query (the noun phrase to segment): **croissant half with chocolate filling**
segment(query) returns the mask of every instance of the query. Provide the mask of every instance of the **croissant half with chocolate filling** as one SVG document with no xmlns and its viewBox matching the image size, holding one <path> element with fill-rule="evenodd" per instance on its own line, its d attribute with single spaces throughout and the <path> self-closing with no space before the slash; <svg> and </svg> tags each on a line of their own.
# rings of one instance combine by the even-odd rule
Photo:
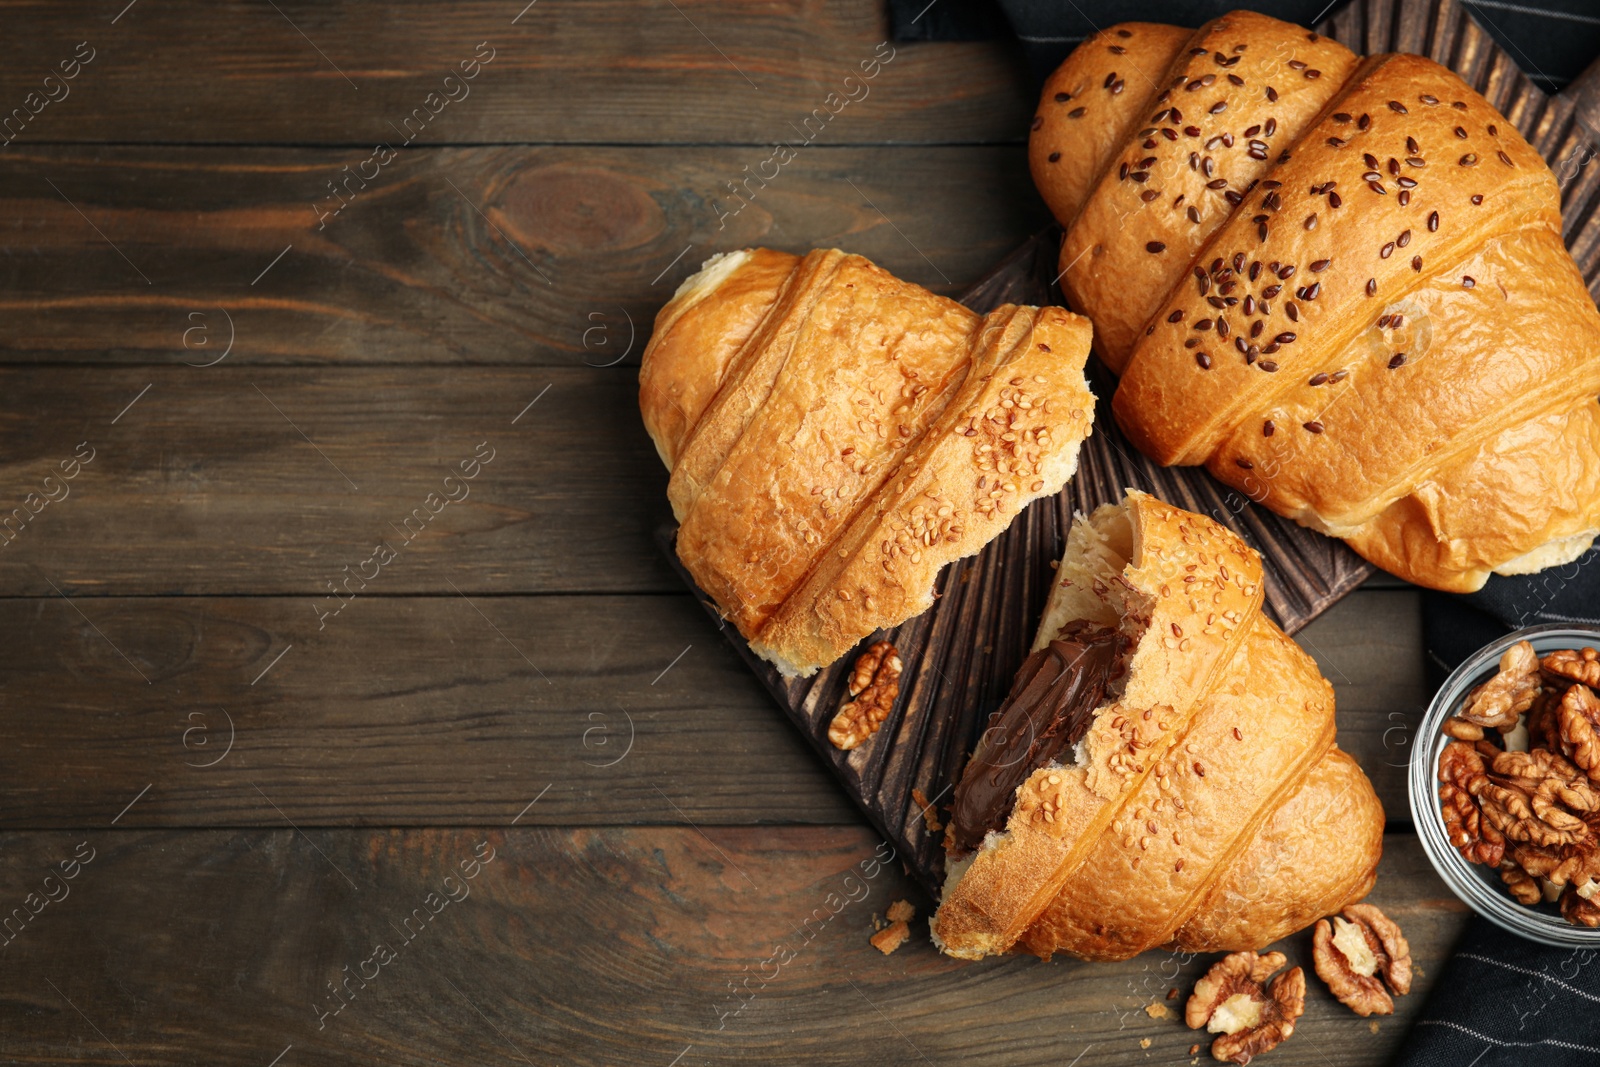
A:
<svg viewBox="0 0 1600 1067">
<path fill-rule="evenodd" d="M 755 650 L 787 675 L 809 675 L 879 628 L 894 626 L 931 606 L 935 579 L 944 564 L 979 551 L 1034 498 L 1058 493 L 1075 470 L 1078 447 L 1090 431 L 1094 401 L 1083 375 L 1092 333 L 1086 320 L 1061 309 L 1003 306 L 985 316 L 896 278 L 859 256 L 823 249 L 801 257 L 757 248 L 712 258 L 661 310 L 641 367 L 640 405 L 646 426 L 671 474 L 668 496 L 680 524 L 676 548 L 684 565 Z"/>
<path fill-rule="evenodd" d="M 1335 746 L 1333 691 L 1310 658 L 1263 615 L 1260 558 L 1232 533 L 1212 521 L 1131 490 L 1122 504 L 1104 506 L 1073 524 L 1032 655 L 970 760 L 955 793 L 947 841 L 949 873 L 932 931 L 944 952 L 969 959 L 1012 950 L 1111 961 L 1162 945 L 1195 952 L 1257 949 L 1365 896 L 1374 882 L 1384 826 L 1383 810 L 1356 762 Z"/>
<path fill-rule="evenodd" d="M 1522 574 L 1570 561 L 1590 546 L 1600 526 L 1600 316 L 1562 240 L 1557 183 L 1543 160 L 1510 123 L 1448 69 L 1414 54 L 1361 57 L 1314 32 L 1258 14 L 1237 11 L 1194 31 L 1140 23 L 1113 27 L 1084 42 L 1047 82 L 1029 147 L 1035 182 L 1066 231 L 1060 260 L 1069 303 L 1094 321 L 1096 351 L 1122 378 L 1113 403 L 1116 418 L 1139 448 L 1162 464 L 1204 464 L 1215 477 L 1280 514 L 1347 541 L 1359 554 L 1398 575 L 1441 590 L 1473 591 L 1492 573 Z"/>
</svg>

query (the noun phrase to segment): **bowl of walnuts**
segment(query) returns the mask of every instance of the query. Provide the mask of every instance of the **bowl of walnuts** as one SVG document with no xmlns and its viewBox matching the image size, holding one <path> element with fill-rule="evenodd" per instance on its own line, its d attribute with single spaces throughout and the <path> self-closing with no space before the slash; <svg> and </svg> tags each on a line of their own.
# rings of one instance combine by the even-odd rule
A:
<svg viewBox="0 0 1600 1067">
<path fill-rule="evenodd" d="M 1451 890 L 1479 914 L 1514 933 L 1547 944 L 1568 947 L 1600 947 L 1600 626 L 1553 625 L 1526 628 L 1487 645 L 1457 668 L 1438 691 L 1425 714 L 1409 774 L 1409 798 L 1416 827 L 1430 861 Z"/>
</svg>

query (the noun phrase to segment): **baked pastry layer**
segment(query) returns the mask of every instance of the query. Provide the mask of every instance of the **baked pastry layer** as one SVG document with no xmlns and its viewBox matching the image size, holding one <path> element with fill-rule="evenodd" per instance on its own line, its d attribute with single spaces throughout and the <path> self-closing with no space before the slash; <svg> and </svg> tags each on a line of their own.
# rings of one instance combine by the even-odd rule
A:
<svg viewBox="0 0 1600 1067">
<path fill-rule="evenodd" d="M 1091 336 L 1087 321 L 1058 308 L 1002 307 L 985 316 L 898 279 L 859 256 L 819 249 L 800 259 L 754 249 L 712 260 L 663 308 L 641 369 L 641 409 L 658 450 L 670 467 L 669 497 L 680 524 L 676 549 L 685 565 L 759 654 L 790 675 L 808 675 L 877 629 L 895 625 L 929 607 L 936 575 L 945 564 L 981 549 L 1033 499 L 1058 492 L 1075 470 L 1077 447 L 1090 431 L 1094 401 L 1082 374 Z"/>
<path fill-rule="evenodd" d="M 1047 87 L 1029 150 L 1041 191 L 1067 229 L 1060 260 L 1070 301 L 1096 321 L 1096 349 L 1122 377 L 1112 409 L 1131 439 L 1158 463 L 1206 465 L 1214 476 L 1284 516 L 1342 538 L 1373 562 L 1417 583 L 1460 592 L 1479 588 L 1491 573 L 1524 573 L 1575 558 L 1600 530 L 1600 457 L 1589 411 L 1600 388 L 1600 315 L 1562 241 L 1557 185 L 1545 162 L 1510 123 L 1448 69 L 1413 54 L 1358 58 L 1308 30 L 1259 15 L 1235 11 L 1174 44 L 1173 31 L 1136 23 L 1103 31 L 1071 55 L 1051 81 L 1085 86 L 1065 102 Z M 1106 87 L 1082 75 L 1115 64 L 1143 70 L 1164 62 L 1160 85 L 1135 115 Z M 1097 112 L 1105 117 L 1093 133 L 1078 132 Z"/>
<path fill-rule="evenodd" d="M 1040 647 L 1076 623 L 1116 627 L 1137 641 L 1122 686 L 1098 709 L 1073 758 L 1042 765 L 1023 781 L 1003 831 L 990 833 L 972 855 L 955 855 L 933 930 L 946 953 L 969 958 L 1018 949 L 1048 957 L 1057 951 L 1088 959 L 1121 959 L 1164 944 L 1192 951 L 1257 948 L 1288 932 L 1283 924 L 1334 912 L 1370 889 L 1381 847 L 1384 814 L 1364 774 L 1334 747 L 1333 692 L 1306 654 L 1262 615 L 1260 558 L 1217 523 L 1131 491 L 1123 505 L 1108 505 L 1074 524 L 1037 640 Z"/>
<path fill-rule="evenodd" d="M 1122 373 L 1142 332 L 1176 278 L 1235 212 L 1230 198 L 1266 175 L 1274 160 L 1335 93 L 1359 61 L 1345 46 L 1268 16 L 1240 10 L 1189 34 L 1163 73 L 1144 85 L 1151 97 L 1137 115 L 1128 115 L 1094 187 L 1068 229 L 1061 250 L 1062 286 L 1071 307 L 1086 309 L 1095 323 L 1096 351 L 1115 373 Z M 1120 45 L 1128 50 L 1115 61 L 1139 55 L 1142 46 L 1132 42 L 1079 47 L 1092 55 Z M 1151 37 L 1150 51 L 1165 55 L 1169 38 Z M 1302 64 L 1320 75 L 1309 79 L 1286 63 Z M 1114 30 L 1096 39 L 1122 42 Z"/>
</svg>

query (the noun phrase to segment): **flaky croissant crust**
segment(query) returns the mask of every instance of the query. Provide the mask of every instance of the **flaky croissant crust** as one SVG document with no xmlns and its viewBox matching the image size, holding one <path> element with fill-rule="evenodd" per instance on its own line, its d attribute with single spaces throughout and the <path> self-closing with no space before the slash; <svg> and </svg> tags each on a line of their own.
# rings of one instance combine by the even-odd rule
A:
<svg viewBox="0 0 1600 1067">
<path fill-rule="evenodd" d="M 1124 690 L 1096 714 L 1074 763 L 1042 767 L 1023 782 L 1003 832 L 990 835 L 978 853 L 953 865 L 932 930 L 946 952 L 968 958 L 1013 950 L 1115 960 L 1168 944 L 1190 952 L 1259 948 L 1366 894 L 1374 881 L 1384 825 L 1382 808 L 1360 768 L 1334 745 L 1333 693 L 1309 657 L 1262 615 L 1260 558 L 1219 524 L 1132 491 L 1122 505 L 1107 505 L 1074 525 L 1037 641 L 1043 645 L 1074 619 L 1139 633 Z"/>
<path fill-rule="evenodd" d="M 1381 566 L 1422 585 L 1461 591 L 1479 588 L 1491 572 L 1523 573 L 1571 560 L 1591 543 L 1600 522 L 1600 315 L 1561 240 L 1558 187 L 1544 161 L 1509 122 L 1450 71 L 1419 55 L 1358 56 L 1302 27 L 1238 11 L 1193 32 L 1138 23 L 1114 27 L 1085 42 L 1046 84 L 1029 157 L 1040 190 L 1067 228 L 1060 259 L 1069 301 L 1096 321 L 1096 351 L 1122 376 L 1113 411 L 1136 445 L 1163 464 L 1205 464 L 1216 477 L 1281 514 L 1340 538 Z"/>
<path fill-rule="evenodd" d="M 861 257 L 824 249 L 800 258 L 762 249 L 716 258 L 682 287 L 660 314 L 641 369 L 640 411 L 671 476 L 667 493 L 679 520 L 678 557 L 756 651 L 788 675 L 806 675 L 833 661 L 874 630 L 897 624 L 931 606 L 935 579 L 945 563 L 980 550 L 1034 498 L 1057 493 L 1074 472 L 1078 445 L 1090 432 L 1094 401 L 1082 374 L 1092 332 L 1086 320 L 1058 308 L 1001 307 L 984 316 L 890 275 Z"/>
</svg>

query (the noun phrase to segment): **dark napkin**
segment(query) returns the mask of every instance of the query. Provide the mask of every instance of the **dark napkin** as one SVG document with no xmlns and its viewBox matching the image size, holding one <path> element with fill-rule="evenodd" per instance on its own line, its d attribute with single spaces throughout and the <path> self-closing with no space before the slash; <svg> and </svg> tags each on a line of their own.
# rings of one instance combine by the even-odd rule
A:
<svg viewBox="0 0 1600 1067">
<path fill-rule="evenodd" d="M 1594 548 L 1570 564 L 1553 567 L 1534 575 L 1511 577 L 1492 576 L 1480 591 L 1464 598 L 1475 610 L 1491 616 L 1513 630 L 1537 624 L 1582 622 L 1600 623 L 1600 548 Z M 1466 658 L 1488 639 L 1462 649 L 1452 664 Z M 1447 624 L 1451 611 L 1441 604 L 1442 622 Z"/>
<path fill-rule="evenodd" d="M 1087 34 L 1122 21 L 1158 22 L 1194 27 L 1234 9 L 1250 9 L 1304 25 L 1313 25 L 1343 5 L 1344 0 L 1154 0 L 931 0 L 889 0 L 893 35 L 899 41 L 991 39 L 1015 34 L 1038 85 Z M 1600 51 L 1600 3 L 1595 0 L 1463 0 L 1465 7 L 1545 92 L 1556 92 L 1577 76 Z"/>
<path fill-rule="evenodd" d="M 1600 1064 L 1600 953 L 1589 950 L 1548 948 L 1512 935 L 1475 916 L 1435 983 L 1434 988 L 1393 1063 L 1395 1067 L 1559 1067 Z"/>
</svg>

